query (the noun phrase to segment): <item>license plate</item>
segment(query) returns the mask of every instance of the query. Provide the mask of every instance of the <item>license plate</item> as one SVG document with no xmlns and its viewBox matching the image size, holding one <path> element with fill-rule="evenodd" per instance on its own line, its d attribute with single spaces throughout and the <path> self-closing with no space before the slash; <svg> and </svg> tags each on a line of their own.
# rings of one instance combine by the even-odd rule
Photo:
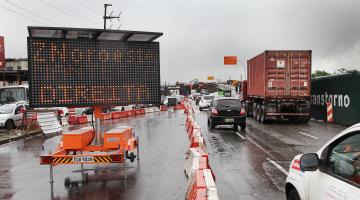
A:
<svg viewBox="0 0 360 200">
<path fill-rule="evenodd" d="M 80 163 L 93 162 L 93 157 L 91 156 L 83 156 L 81 157 L 73 157 L 73 163 Z"/>
<path fill-rule="evenodd" d="M 234 119 L 230 118 L 225 118 L 224 122 L 225 121 L 227 123 L 235 122 L 234 121 Z"/>
</svg>

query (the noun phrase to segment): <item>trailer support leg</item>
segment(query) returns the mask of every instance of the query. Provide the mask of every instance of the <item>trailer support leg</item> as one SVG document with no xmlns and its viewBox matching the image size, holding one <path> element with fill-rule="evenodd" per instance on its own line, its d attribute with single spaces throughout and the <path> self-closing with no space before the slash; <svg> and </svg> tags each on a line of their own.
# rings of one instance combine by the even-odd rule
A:
<svg viewBox="0 0 360 200">
<path fill-rule="evenodd" d="M 126 157 L 126 153 L 124 149 L 123 153 L 124 159 L 124 176 L 125 182 L 127 179 L 127 170 Z"/>
<path fill-rule="evenodd" d="M 139 151 L 139 138 L 137 135 L 137 160 L 139 164 L 140 157 L 139 154 L 140 156 Z"/>
</svg>

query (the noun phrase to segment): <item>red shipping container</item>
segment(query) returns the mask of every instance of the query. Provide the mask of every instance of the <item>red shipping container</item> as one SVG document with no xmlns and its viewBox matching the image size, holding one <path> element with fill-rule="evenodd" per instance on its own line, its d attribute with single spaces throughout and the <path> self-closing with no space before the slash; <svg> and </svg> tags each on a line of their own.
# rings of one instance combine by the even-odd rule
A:
<svg viewBox="0 0 360 200">
<path fill-rule="evenodd" d="M 312 53 L 311 50 L 273 50 L 269 51 L 266 51 L 247 61 L 247 75 L 248 79 L 247 84 L 247 95 L 250 97 L 257 97 L 271 99 L 271 98 L 280 99 L 289 99 L 293 98 L 297 99 L 303 97 L 310 97 L 310 89 Z"/>
<path fill-rule="evenodd" d="M 0 69 L 5 69 L 5 50 L 4 41 L 4 37 L 2 36 L 0 36 Z"/>
</svg>

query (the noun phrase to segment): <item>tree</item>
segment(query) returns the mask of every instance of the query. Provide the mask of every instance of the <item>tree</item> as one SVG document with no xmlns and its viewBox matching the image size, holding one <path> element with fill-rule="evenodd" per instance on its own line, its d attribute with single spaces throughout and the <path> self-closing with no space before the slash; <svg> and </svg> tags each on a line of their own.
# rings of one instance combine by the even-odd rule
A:
<svg viewBox="0 0 360 200">
<path fill-rule="evenodd" d="M 313 78 L 325 76 L 332 75 L 324 70 L 317 70 L 313 73 L 312 73 L 311 77 Z"/>
<path fill-rule="evenodd" d="M 348 74 L 353 73 L 358 71 L 356 70 L 350 70 L 343 67 L 344 68 L 341 68 L 337 70 L 332 74 L 334 74 L 338 75 L 339 74 Z"/>
</svg>

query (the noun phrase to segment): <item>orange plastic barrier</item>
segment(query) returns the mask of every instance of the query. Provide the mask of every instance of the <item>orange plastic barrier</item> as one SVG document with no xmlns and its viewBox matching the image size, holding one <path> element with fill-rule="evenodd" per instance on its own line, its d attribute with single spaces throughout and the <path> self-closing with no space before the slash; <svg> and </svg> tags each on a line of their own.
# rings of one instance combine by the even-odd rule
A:
<svg viewBox="0 0 360 200">
<path fill-rule="evenodd" d="M 76 150 L 81 149 L 90 144 L 95 134 L 93 129 L 79 129 L 77 130 L 73 130 L 69 132 L 63 133 L 63 148 L 67 150 Z"/>
</svg>

